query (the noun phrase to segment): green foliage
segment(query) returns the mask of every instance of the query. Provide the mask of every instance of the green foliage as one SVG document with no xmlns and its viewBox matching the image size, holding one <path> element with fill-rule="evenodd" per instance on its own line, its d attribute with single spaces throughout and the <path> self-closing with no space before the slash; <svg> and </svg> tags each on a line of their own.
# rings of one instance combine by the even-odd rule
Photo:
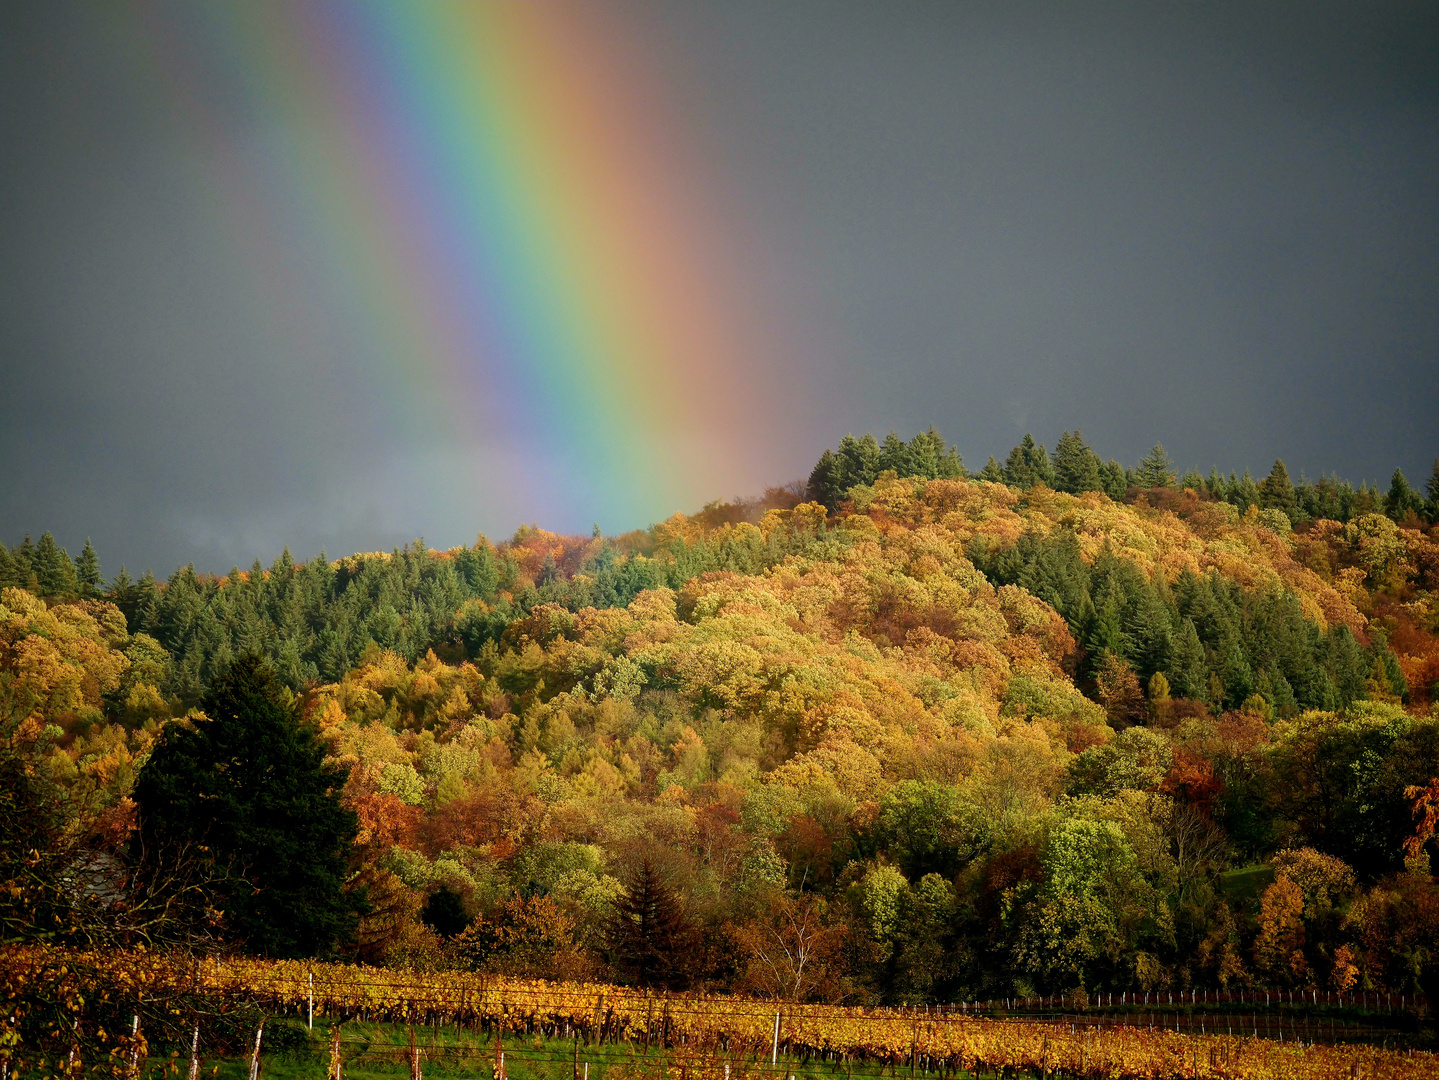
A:
<svg viewBox="0 0 1439 1080">
<path fill-rule="evenodd" d="M 1137 481 L 1141 486 L 1151 488 L 1172 486 L 1175 481 L 1174 466 L 1172 460 L 1162 444 L 1157 443 L 1139 463 L 1136 472 Z"/>
<path fill-rule="evenodd" d="M 1084 441 L 1081 431 L 1064 432 L 1057 444 L 1053 460 L 1054 472 L 1054 485 L 1057 490 L 1077 494 L 1088 491 L 1100 491 L 1106 489 L 1101 475 L 1102 463 L 1098 457 Z"/>
<path fill-rule="evenodd" d="M 885 847 L 909 879 L 917 880 L 928 874 L 952 877 L 984 850 L 989 841 L 988 825 L 981 810 L 963 798 L 955 788 L 938 782 L 906 780 L 898 784 L 880 801 L 879 826 Z"/>
<path fill-rule="evenodd" d="M 892 431 L 881 444 L 870 434 L 857 439 L 850 435 L 845 435 L 836 451 L 825 450 L 811 472 L 807 485 L 808 498 L 824 505 L 832 512 L 837 511 L 854 486 L 871 486 L 883 471 L 893 471 L 898 477 L 961 478 L 966 475 L 962 459 L 955 448 L 947 444 L 934 427 L 916 435 L 907 443 Z"/>
<path fill-rule="evenodd" d="M 1298 508 L 1298 501 L 1287 471 L 1282 460 L 1276 460 L 1270 473 L 1259 486 L 1259 504 L 1263 508 L 1282 512 L 1291 523 L 1296 519 Z"/>
<path fill-rule="evenodd" d="M 1055 482 L 1055 475 L 1044 446 L 1036 443 L 1028 432 L 1019 445 L 1012 449 L 1003 467 L 1003 479 L 1006 484 L 1026 490 L 1038 482 L 1053 487 Z"/>
<path fill-rule="evenodd" d="M 222 933 L 251 951 L 276 958 L 328 955 L 352 936 L 361 899 L 344 889 L 349 851 L 357 830 L 356 814 L 340 805 L 339 792 L 348 770 L 326 762 L 323 749 L 297 718 L 295 709 L 262 660 L 251 656 L 236 660 L 204 698 L 205 720 L 171 725 L 141 771 L 135 789 L 139 828 L 132 850 L 133 857 L 150 864 L 150 875 L 163 877 L 171 860 L 201 852 L 219 874 L 209 901 L 221 913 Z"/>
</svg>

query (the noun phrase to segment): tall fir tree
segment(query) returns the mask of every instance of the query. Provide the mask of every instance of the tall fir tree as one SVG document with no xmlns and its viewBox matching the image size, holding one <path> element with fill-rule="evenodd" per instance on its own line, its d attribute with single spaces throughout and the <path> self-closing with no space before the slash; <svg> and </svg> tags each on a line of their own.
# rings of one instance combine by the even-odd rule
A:
<svg viewBox="0 0 1439 1080">
<path fill-rule="evenodd" d="M 1104 485 L 1100 473 L 1102 464 L 1099 458 L 1085 442 L 1079 429 L 1063 433 L 1057 444 L 1053 457 L 1054 486 L 1057 490 L 1075 494 L 1090 491 L 1102 490 Z"/>
<path fill-rule="evenodd" d="M 1420 509 L 1421 501 L 1409 484 L 1401 469 L 1396 468 L 1392 476 L 1390 488 L 1384 499 L 1384 513 L 1395 521 L 1403 521 L 1411 511 Z"/>
<path fill-rule="evenodd" d="M 1295 491 L 1283 461 L 1277 458 L 1270 473 L 1258 486 L 1260 506 L 1265 509 L 1276 509 L 1282 511 L 1293 523 L 1297 515 L 1298 505 Z"/>
<path fill-rule="evenodd" d="M 921 475 L 908 445 L 892 430 L 881 444 L 879 467 L 881 471 L 893 470 L 899 478 Z"/>
<path fill-rule="evenodd" d="M 1118 461 L 1111 459 L 1101 469 L 1102 490 L 1113 500 L 1117 502 L 1122 501 L 1127 495 L 1129 484 L 1125 469 Z"/>
<path fill-rule="evenodd" d="M 101 572 L 99 561 L 91 540 L 87 537 L 82 553 L 76 563 L 75 570 L 79 592 L 82 597 L 91 599 L 103 596 L 105 584 Z"/>
<path fill-rule="evenodd" d="M 1170 654 L 1167 670 L 1173 692 L 1181 698 L 1201 699 L 1206 691 L 1208 672 L 1203 646 L 1191 618 L 1182 618 L 1179 630 L 1174 639 Z"/>
<path fill-rule="evenodd" d="M 1242 476 L 1236 481 L 1231 474 L 1229 485 L 1229 496 L 1228 501 L 1237 506 L 1241 513 L 1246 513 L 1250 507 L 1258 504 L 1260 500 L 1260 491 L 1247 468 Z"/>
<path fill-rule="evenodd" d="M 34 563 L 34 572 L 40 586 L 41 596 L 63 598 L 75 596 L 78 590 L 74 566 L 67 552 L 56 543 L 51 533 L 46 531 L 35 548 Z"/>
<path fill-rule="evenodd" d="M 1026 433 L 1020 444 L 1012 449 L 1003 468 L 1003 477 L 1006 484 L 1026 490 L 1036 483 L 1042 483 L 1046 486 L 1053 487 L 1055 478 L 1048 455 L 1042 444 L 1036 443 L 1031 434 Z"/>
<path fill-rule="evenodd" d="M 252 953 L 283 958 L 330 955 L 353 934 L 362 900 L 345 889 L 350 850 L 358 829 L 358 818 L 339 799 L 349 769 L 326 762 L 325 749 L 298 719 L 297 706 L 276 681 L 267 663 L 251 655 L 233 663 L 202 701 L 206 718 L 187 727 L 172 723 L 138 774 L 134 795 L 139 823 L 132 850 L 135 858 L 163 860 L 180 852 L 205 852 L 214 870 L 213 905 L 223 913 L 226 936 Z"/>
<path fill-rule="evenodd" d="M 1157 442 L 1150 451 L 1139 463 L 1136 470 L 1136 477 L 1140 486 L 1151 488 L 1173 486 L 1175 479 L 1173 462 L 1165 448 Z"/>
<path fill-rule="evenodd" d="M 667 885 L 651 862 L 645 859 L 619 897 L 613 903 L 614 912 L 610 925 L 610 945 L 617 967 L 639 986 L 678 990 L 688 986 L 691 955 L 694 945 L 694 930 L 673 890 Z"/>
<path fill-rule="evenodd" d="M 837 511 L 848 488 L 845 482 L 846 476 L 843 458 L 826 448 L 810 474 L 807 484 L 807 497 L 812 501 L 821 503 L 832 513 Z"/>
</svg>

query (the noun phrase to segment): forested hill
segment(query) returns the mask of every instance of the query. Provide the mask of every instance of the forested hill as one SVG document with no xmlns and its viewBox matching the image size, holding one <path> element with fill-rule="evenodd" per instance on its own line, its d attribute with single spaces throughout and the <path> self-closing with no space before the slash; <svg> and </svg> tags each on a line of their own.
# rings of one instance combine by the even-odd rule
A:
<svg viewBox="0 0 1439 1080">
<path fill-rule="evenodd" d="M 106 597 L 124 613 L 129 628 L 157 640 L 170 657 L 172 672 L 164 691 L 190 703 L 235 656 L 254 651 L 270 657 L 281 680 L 291 687 L 341 678 L 369 648 L 391 650 L 412 663 L 433 648 L 442 657 L 473 656 L 515 619 L 544 603 L 571 609 L 625 607 L 644 589 L 679 587 L 708 571 L 760 574 L 820 542 L 847 544 L 852 538 L 840 520 L 744 530 L 771 510 L 791 510 L 807 497 L 831 511 L 864 506 L 871 486 L 884 472 L 922 479 L 961 479 L 968 475 L 958 453 L 932 429 L 909 440 L 847 437 L 818 461 L 807 484 L 771 490 L 761 499 L 712 504 L 699 514 L 615 538 L 560 536 L 528 526 L 506 542 L 436 552 L 419 541 L 395 551 L 294 563 L 288 550 L 266 570 L 260 563 L 218 578 L 182 567 L 161 583 L 148 573 L 135 582 L 123 571 L 107 586 L 90 542 L 74 563 L 49 535 L 0 550 L 0 586 L 21 586 L 47 599 Z M 1386 642 L 1394 627 L 1381 625 L 1377 641 L 1362 625 L 1306 619 L 1293 588 L 1251 596 L 1222 566 L 1212 582 L 1135 573 L 1132 558 L 1084 559 L 1068 529 L 1030 531 L 1013 544 L 981 536 L 966 552 L 993 583 L 1023 585 L 1062 613 L 1090 658 L 1109 650 L 1128 659 L 1144 679 L 1163 670 L 1184 696 L 1204 697 L 1194 679 L 1218 679 L 1231 706 L 1256 689 L 1278 705 L 1315 707 L 1359 697 L 1377 661 L 1397 693 L 1407 693 L 1407 681 Z M 1179 480 L 1165 451 L 1158 446 L 1134 468 L 1102 462 L 1077 432 L 1065 432 L 1052 455 L 1027 435 L 1000 467 L 993 458 L 975 479 L 1003 484 L 1015 491 L 1101 492 L 1152 520 L 1156 509 L 1210 529 L 1245 522 L 1282 534 L 1322 578 L 1362 567 L 1374 583 L 1355 542 L 1335 545 L 1328 522 L 1381 531 L 1380 517 L 1415 529 L 1439 519 L 1439 461 L 1425 501 L 1397 470 L 1387 494 L 1328 478 L 1292 483 L 1281 461 L 1264 480 L 1191 472 Z M 1214 519 L 1225 505 L 1238 513 Z"/>
<path fill-rule="evenodd" d="M 22 755 L 20 790 L 48 791 L 58 837 L 127 837 L 137 779 L 168 732 L 204 729 L 195 703 L 236 656 L 259 650 L 289 690 L 265 698 L 308 719 L 360 825 L 349 880 L 370 898 L 356 937 L 330 942 L 363 959 L 567 976 L 626 971 L 606 929 L 626 888 L 655 872 L 693 946 L 666 980 L 804 997 L 923 1001 L 1089 987 L 1438 985 L 1439 889 L 1429 868 L 1439 810 L 1439 537 L 1422 504 L 1386 505 L 1361 489 L 1348 519 L 1307 517 L 1295 485 L 1269 475 L 1258 502 L 1173 480 L 1158 449 L 1118 502 L 1105 490 L 1057 491 L 1032 440 L 1010 455 L 1016 483 L 969 477 L 947 448 L 920 461 L 917 474 L 859 473 L 833 508 L 788 488 L 751 503 L 719 503 L 624 537 L 565 537 L 526 528 L 504 543 L 276 563 L 211 579 L 184 568 L 165 582 L 116 580 L 102 591 L 92 551 L 75 564 L 48 539 L 8 551 L 0 627 L 6 748 Z M 764 943 L 801 924 L 815 932 L 816 965 L 779 986 Z"/>
</svg>

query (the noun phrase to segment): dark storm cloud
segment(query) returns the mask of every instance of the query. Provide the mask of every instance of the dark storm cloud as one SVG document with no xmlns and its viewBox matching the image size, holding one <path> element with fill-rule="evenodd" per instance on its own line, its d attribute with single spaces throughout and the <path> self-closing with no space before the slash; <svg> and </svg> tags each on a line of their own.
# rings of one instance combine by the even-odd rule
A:
<svg viewBox="0 0 1439 1080">
<path fill-rule="evenodd" d="M 620 22 L 669 75 L 675 104 L 720 170 L 727 212 L 760 228 L 773 242 L 754 274 L 817 328 L 826 384 L 793 386 L 803 450 L 773 464 L 776 482 L 800 473 L 843 432 L 940 425 L 975 468 L 1031 430 L 1050 446 L 1061 429 L 1080 425 L 1100 452 L 1130 462 L 1161 438 L 1182 466 L 1266 469 L 1277 455 L 1299 470 L 1384 480 L 1397 464 L 1419 482 L 1439 449 L 1439 15 L 1436 5 L 741 5 L 623 7 Z M 445 544 L 508 530 L 539 512 L 517 502 L 457 507 L 413 479 L 496 466 L 486 451 L 413 445 L 372 389 L 343 377 L 358 348 L 343 325 L 305 326 L 308 351 L 294 352 L 294 319 L 337 307 L 306 296 L 278 312 L 243 271 L 203 192 L 207 148 L 122 24 L 100 9 L 48 4 L 0 11 L 0 537 L 51 528 L 73 550 L 93 534 L 111 573 L 121 561 L 162 570 L 189 559 L 216 571 L 289 543 L 299 552 L 385 547 L 418 532 Z M 259 138 L 244 107 L 201 70 L 193 79 L 224 140 Z"/>
</svg>

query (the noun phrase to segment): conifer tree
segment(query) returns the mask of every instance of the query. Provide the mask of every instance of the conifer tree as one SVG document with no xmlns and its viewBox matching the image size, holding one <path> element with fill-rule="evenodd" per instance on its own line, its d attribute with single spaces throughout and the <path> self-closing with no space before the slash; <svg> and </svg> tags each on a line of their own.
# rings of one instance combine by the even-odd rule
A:
<svg viewBox="0 0 1439 1080">
<path fill-rule="evenodd" d="M 70 597 L 75 595 L 78 587 L 73 563 L 65 550 L 57 545 L 51 533 L 46 530 L 36 547 L 34 558 L 34 572 L 39 584 L 42 595 L 48 597 Z"/>
<path fill-rule="evenodd" d="M 892 430 L 886 437 L 881 447 L 879 459 L 879 471 L 892 470 L 901 478 L 920 475 L 920 471 L 911 453 L 910 447 Z"/>
<path fill-rule="evenodd" d="M 1085 442 L 1079 429 L 1064 432 L 1057 444 L 1053 459 L 1054 486 L 1057 490 L 1076 494 L 1104 489 L 1100 474 L 1101 461 Z"/>
<path fill-rule="evenodd" d="M 1208 674 L 1203 646 L 1200 640 L 1192 619 L 1186 617 L 1181 621 L 1180 628 L 1174 639 L 1167 671 L 1173 692 L 1182 698 L 1201 699 L 1205 693 Z"/>
<path fill-rule="evenodd" d="M 944 478 L 963 478 L 966 474 L 961 457 L 953 446 L 947 446 L 939 432 L 932 426 L 925 431 L 917 433 L 909 442 L 908 451 L 917 475 L 927 479 Z"/>
<path fill-rule="evenodd" d="M 0 542 L 0 589 L 11 587 L 17 587 L 22 584 L 16 561 L 9 548 L 5 543 Z"/>
<path fill-rule="evenodd" d="M 1149 453 L 1142 459 L 1137 467 L 1136 476 L 1140 486 L 1152 488 L 1172 486 L 1175 480 L 1173 461 L 1161 443 L 1156 443 Z"/>
<path fill-rule="evenodd" d="M 1004 475 L 1002 470 L 995 458 L 991 455 L 988 459 L 987 463 L 983 470 L 978 474 L 977 479 L 988 482 L 1000 483 L 1004 483 Z"/>
<path fill-rule="evenodd" d="M 1115 460 L 1111 459 L 1101 470 L 1102 490 L 1113 500 L 1117 502 L 1122 501 L 1128 493 L 1128 479 L 1124 467 Z"/>
<path fill-rule="evenodd" d="M 694 931 L 676 895 L 664 881 L 650 861 L 645 859 L 621 896 L 614 901 L 614 916 L 610 925 L 610 942 L 617 967 L 640 986 L 682 989 L 688 984 L 689 951 L 694 947 Z"/>
<path fill-rule="evenodd" d="M 1411 510 L 1417 510 L 1421 504 L 1417 495 L 1410 486 L 1401 469 L 1396 468 L 1392 476 L 1390 488 L 1384 500 L 1384 510 L 1387 516 L 1396 521 L 1403 521 Z"/>
<path fill-rule="evenodd" d="M 1297 515 L 1298 504 L 1294 488 L 1282 460 L 1276 459 L 1271 472 L 1258 487 L 1259 495 L 1259 505 L 1265 509 L 1279 509 L 1293 522 Z"/>
<path fill-rule="evenodd" d="M 1250 507 L 1258 504 L 1260 500 L 1260 491 L 1247 468 L 1242 477 L 1235 481 L 1231 474 L 1229 501 L 1238 507 L 1241 513 L 1246 513 Z"/>
<path fill-rule="evenodd" d="M 19 587 L 32 589 L 38 593 L 39 589 L 38 580 L 34 580 L 36 576 L 36 569 L 34 563 L 35 547 L 28 533 L 23 536 L 21 544 L 12 551 Z"/>
<path fill-rule="evenodd" d="M 87 538 L 81 554 L 76 564 L 76 576 L 80 595 L 86 598 L 97 598 L 104 593 L 104 582 L 101 573 L 99 561 L 91 540 Z"/>
<path fill-rule="evenodd" d="M 180 851 L 205 851 L 217 874 L 213 905 L 223 911 L 226 935 L 250 951 L 275 958 L 326 955 L 351 936 L 356 924 L 358 899 L 344 889 L 349 851 L 359 826 L 355 813 L 341 805 L 340 792 L 349 768 L 330 764 L 311 730 L 300 723 L 294 703 L 276 683 L 268 664 L 251 655 L 234 663 L 202 701 L 207 719 L 187 727 L 171 724 L 138 775 L 134 793 L 139 823 L 132 854 L 139 859 L 162 860 Z"/>
<path fill-rule="evenodd" d="M 1026 490 L 1038 482 L 1052 487 L 1055 479 L 1048 455 L 1042 444 L 1037 444 L 1030 433 L 1026 433 L 1020 444 L 1012 449 L 1003 468 L 1003 479 L 1006 484 Z"/>
<path fill-rule="evenodd" d="M 881 470 L 880 461 L 880 447 L 873 435 L 867 434 L 858 439 L 848 434 L 840 441 L 839 454 L 844 464 L 845 490 L 856 485 L 872 485 Z"/>
</svg>

